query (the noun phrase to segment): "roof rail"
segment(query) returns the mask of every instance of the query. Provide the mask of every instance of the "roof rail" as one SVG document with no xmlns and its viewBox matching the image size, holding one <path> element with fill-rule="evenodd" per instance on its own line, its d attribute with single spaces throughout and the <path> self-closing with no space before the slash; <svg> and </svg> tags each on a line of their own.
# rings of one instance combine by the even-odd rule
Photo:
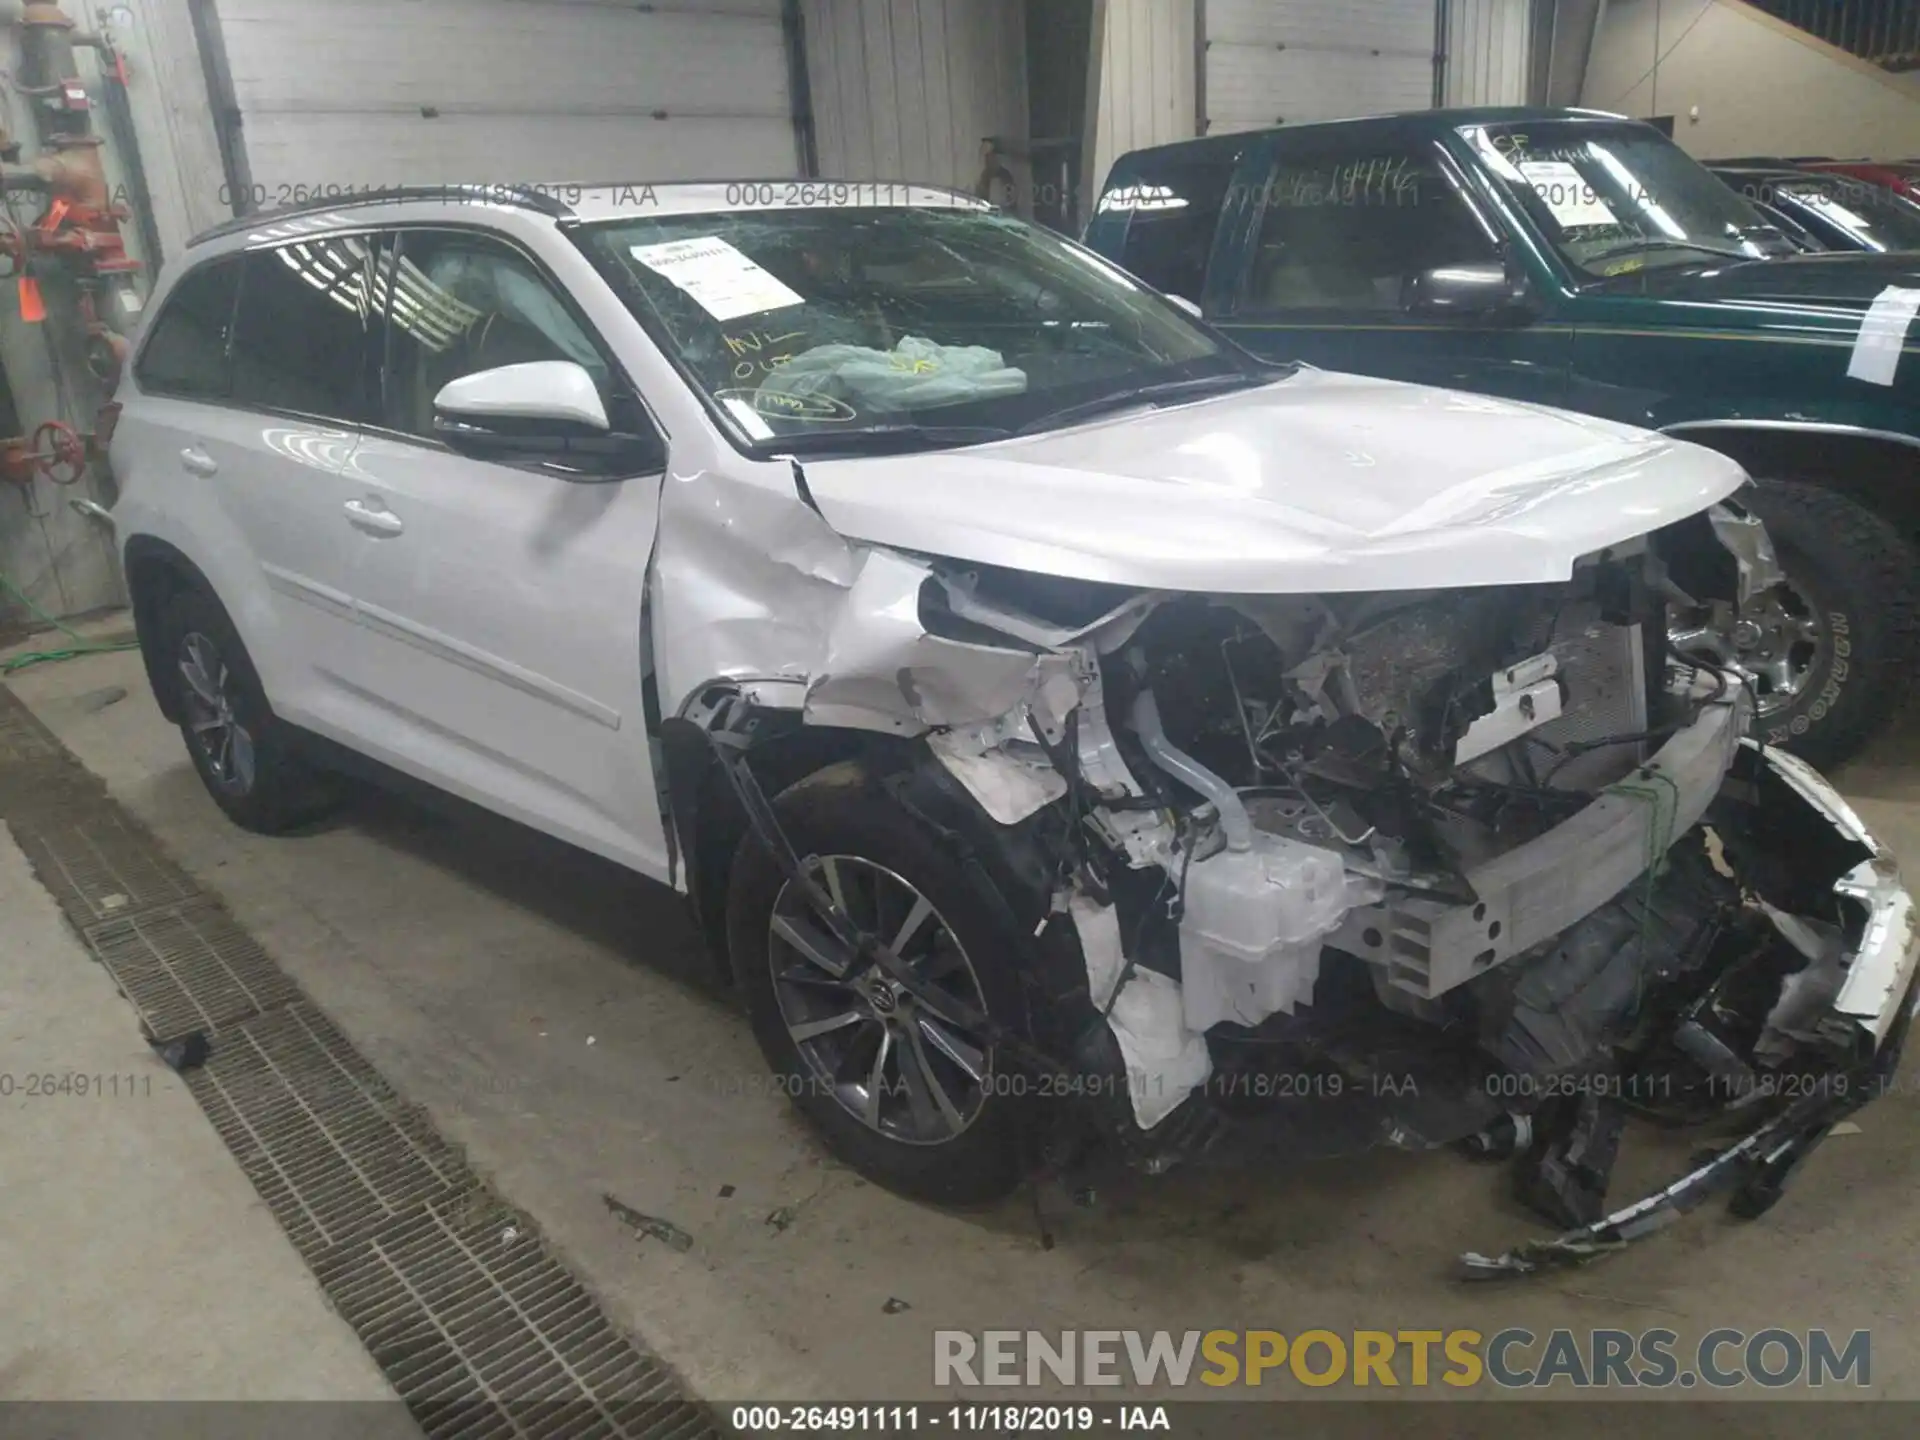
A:
<svg viewBox="0 0 1920 1440">
<path fill-rule="evenodd" d="M 520 185 L 473 183 L 469 184 L 409 185 L 353 190 L 244 214 L 210 227 L 188 239 L 188 248 L 222 237 L 301 216 L 357 209 L 373 205 L 439 201 L 473 204 L 515 205 L 560 219 L 572 215 L 572 208 L 547 191 Z"/>
</svg>

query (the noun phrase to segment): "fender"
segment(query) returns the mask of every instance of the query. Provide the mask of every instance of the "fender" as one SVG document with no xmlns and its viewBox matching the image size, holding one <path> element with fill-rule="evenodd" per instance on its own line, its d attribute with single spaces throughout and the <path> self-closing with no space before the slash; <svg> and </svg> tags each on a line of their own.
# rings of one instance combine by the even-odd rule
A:
<svg viewBox="0 0 1920 1440">
<path fill-rule="evenodd" d="M 159 628 L 160 612 L 167 596 L 176 585 L 200 589 L 222 607 L 250 655 L 254 646 L 203 571 L 182 551 L 169 542 L 148 534 L 129 535 L 122 550 L 122 562 L 144 666 L 162 716 L 175 725 L 184 722 L 175 702 L 173 684 L 166 683 Z"/>
<path fill-rule="evenodd" d="M 1712 430 L 1716 431 L 1735 430 L 1850 436 L 1898 444 L 1920 453 L 1920 436 L 1906 433 L 1840 422 L 1793 419 L 1773 419 L 1728 417 L 1693 419 L 1669 423 L 1660 427 L 1662 433 L 1685 438 L 1688 431 Z"/>
</svg>

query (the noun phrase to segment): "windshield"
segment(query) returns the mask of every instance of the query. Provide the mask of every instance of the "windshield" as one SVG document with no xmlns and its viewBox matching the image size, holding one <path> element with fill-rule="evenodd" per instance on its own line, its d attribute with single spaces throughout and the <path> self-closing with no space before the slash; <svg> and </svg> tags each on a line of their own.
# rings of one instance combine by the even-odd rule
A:
<svg viewBox="0 0 1920 1440">
<path fill-rule="evenodd" d="M 1028 223 L 981 208 L 840 207 L 655 216 L 582 227 L 576 236 L 629 305 L 747 449 L 761 454 L 884 440 L 899 448 L 964 443 L 1046 425 L 1049 416 L 1120 401 L 1142 387 L 1258 383 L 1272 373 L 1101 258 Z"/>
<path fill-rule="evenodd" d="M 1551 120 L 1462 129 L 1461 133 L 1545 237 L 1578 273 L 1598 279 L 1656 270 L 1794 253 L 1796 247 L 1754 207 L 1658 132 L 1641 125 Z"/>
<path fill-rule="evenodd" d="M 1825 224 L 1857 248 L 1875 252 L 1920 251 L 1920 206 L 1888 187 L 1824 176 L 1780 181 L 1772 190 L 1779 201 Z"/>
</svg>

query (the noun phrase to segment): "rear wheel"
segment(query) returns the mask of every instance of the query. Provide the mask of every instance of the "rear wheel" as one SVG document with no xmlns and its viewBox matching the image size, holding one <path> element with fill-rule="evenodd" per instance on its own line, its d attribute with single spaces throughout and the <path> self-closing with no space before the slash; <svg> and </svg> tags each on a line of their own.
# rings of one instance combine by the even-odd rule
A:
<svg viewBox="0 0 1920 1440">
<path fill-rule="evenodd" d="M 860 928 L 881 938 L 924 984 L 918 996 L 875 969 L 862 975 L 853 955 L 840 945 L 764 849 L 749 835 L 732 866 L 728 919 L 729 951 L 745 992 L 754 1031 L 779 1087 L 810 1120 L 833 1152 L 874 1181 L 916 1198 L 953 1203 L 986 1201 L 1009 1191 L 1021 1175 L 1026 1107 L 979 1015 L 1006 1026 L 1019 1000 L 1014 958 L 1022 949 L 931 834 L 856 763 L 832 766 L 785 792 L 774 803 L 780 823 L 815 878 Z"/>
<path fill-rule="evenodd" d="M 1901 708 L 1907 692 L 1909 664 L 1916 642 L 1915 552 L 1896 529 L 1842 494 L 1802 481 L 1759 480 L 1738 498 L 1763 521 L 1787 582 L 1755 598 L 1733 621 L 1730 633 L 1712 634 L 1694 627 L 1675 631 L 1676 649 L 1702 654 L 1739 676 L 1756 700 L 1755 734 L 1820 766 L 1834 765 L 1852 756 Z"/>
<path fill-rule="evenodd" d="M 274 834 L 322 813 L 330 799 L 320 775 L 293 753 L 291 732 L 273 715 L 250 659 L 222 606 L 198 589 L 182 589 L 170 599 L 163 613 L 160 642 L 164 651 L 161 673 L 174 685 L 181 730 L 190 757 L 211 797 L 232 820 L 248 829 Z"/>
</svg>

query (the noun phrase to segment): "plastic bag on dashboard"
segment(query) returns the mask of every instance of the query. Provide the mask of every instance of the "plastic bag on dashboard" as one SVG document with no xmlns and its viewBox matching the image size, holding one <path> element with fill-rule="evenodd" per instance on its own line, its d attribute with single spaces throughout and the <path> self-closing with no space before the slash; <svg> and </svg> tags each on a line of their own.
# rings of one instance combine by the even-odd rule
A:
<svg viewBox="0 0 1920 1440">
<path fill-rule="evenodd" d="M 896 411 L 943 405 L 1024 392 L 1028 379 L 1024 370 L 1007 365 L 1000 353 L 982 346 L 946 346 L 918 336 L 907 336 L 891 350 L 848 344 L 819 345 L 778 366 L 763 380 L 762 390 L 790 397 L 824 395 L 849 403 L 857 410 Z"/>
</svg>

